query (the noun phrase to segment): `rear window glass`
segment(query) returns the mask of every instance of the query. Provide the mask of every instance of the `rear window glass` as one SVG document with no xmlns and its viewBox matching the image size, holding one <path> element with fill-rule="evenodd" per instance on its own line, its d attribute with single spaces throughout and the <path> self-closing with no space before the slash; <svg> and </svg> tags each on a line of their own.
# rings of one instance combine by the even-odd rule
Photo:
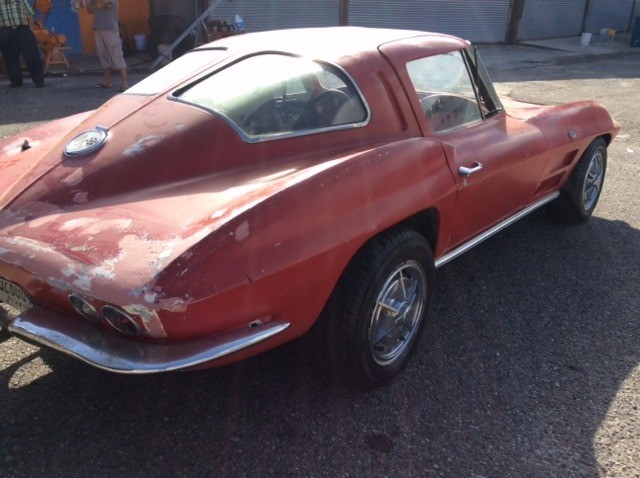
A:
<svg viewBox="0 0 640 478">
<path fill-rule="evenodd" d="M 338 128 L 363 122 L 367 119 L 367 109 L 357 90 L 344 72 L 332 66 L 301 58 L 277 54 L 264 54 L 246 58 L 223 69 L 184 90 L 178 92 L 175 96 L 181 100 L 215 112 L 223 116 L 248 140 L 258 140 L 264 137 L 287 135 L 304 132 Z"/>
</svg>

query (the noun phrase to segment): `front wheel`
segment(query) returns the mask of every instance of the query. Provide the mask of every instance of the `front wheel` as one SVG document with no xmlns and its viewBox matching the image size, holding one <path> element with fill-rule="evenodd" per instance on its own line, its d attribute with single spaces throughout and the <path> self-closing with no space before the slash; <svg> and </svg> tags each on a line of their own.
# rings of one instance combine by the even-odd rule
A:
<svg viewBox="0 0 640 478">
<path fill-rule="evenodd" d="M 607 147 L 605 142 L 602 138 L 598 138 L 589 145 L 577 163 L 559 197 L 549 205 L 547 211 L 552 218 L 570 224 L 576 224 L 586 221 L 592 214 L 600 197 L 605 177 L 607 158 Z"/>
<path fill-rule="evenodd" d="M 412 355 L 423 327 L 431 299 L 435 274 L 434 262 L 429 245 L 420 234 L 412 230 L 402 228 L 384 233 L 374 238 L 359 251 L 346 270 L 320 320 L 321 356 L 325 369 L 342 376 L 347 375 L 356 378 L 359 382 L 371 385 L 381 384 L 389 380 L 403 369 Z"/>
</svg>

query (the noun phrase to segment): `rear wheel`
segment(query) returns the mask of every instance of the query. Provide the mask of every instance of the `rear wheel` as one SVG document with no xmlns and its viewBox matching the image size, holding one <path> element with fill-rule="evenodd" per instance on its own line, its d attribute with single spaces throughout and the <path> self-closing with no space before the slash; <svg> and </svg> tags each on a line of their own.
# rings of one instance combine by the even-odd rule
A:
<svg viewBox="0 0 640 478">
<path fill-rule="evenodd" d="M 352 376 L 362 383 L 379 384 L 386 382 L 402 370 L 412 355 L 423 327 L 431 298 L 435 272 L 431 250 L 425 239 L 415 231 L 403 228 L 384 233 L 374 238 L 360 250 L 343 275 L 318 325 L 317 335 L 320 340 L 320 358 L 328 371 L 343 377 Z"/>
<path fill-rule="evenodd" d="M 3 341 L 11 337 L 8 328 L 8 313 L 6 309 L 0 303 L 0 341 Z"/>
<path fill-rule="evenodd" d="M 586 221 L 592 214 L 598 202 L 602 189 L 605 176 L 607 159 L 607 150 L 606 143 L 602 138 L 598 138 L 589 145 L 577 163 L 559 197 L 549 205 L 547 211 L 552 218 L 570 224 L 576 224 Z"/>
</svg>

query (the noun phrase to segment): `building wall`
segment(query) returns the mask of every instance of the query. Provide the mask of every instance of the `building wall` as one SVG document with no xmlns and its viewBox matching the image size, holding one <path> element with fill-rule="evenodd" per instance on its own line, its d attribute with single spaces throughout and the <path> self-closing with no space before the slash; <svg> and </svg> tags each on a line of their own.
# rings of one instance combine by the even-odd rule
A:
<svg viewBox="0 0 640 478">
<path fill-rule="evenodd" d="M 243 19 L 246 31 L 253 32 L 274 29 L 335 26 L 340 24 L 340 0 L 299 0 L 294 2 L 281 0 L 234 0 L 233 2 L 223 1 L 217 6 L 210 17 L 232 23 L 236 14 L 240 15 Z"/>
<path fill-rule="evenodd" d="M 626 31 L 629 27 L 630 20 L 640 13 L 639 0 L 295 0 L 222 0 L 211 17 L 232 22 L 236 13 L 242 16 L 245 22 L 246 31 L 259 31 L 279 28 L 335 26 L 341 24 L 341 7 L 350 25 L 428 30 L 454 34 L 478 42 L 502 43 L 507 41 L 507 32 L 511 23 L 510 39 L 515 41 L 580 35 L 585 26 L 596 33 L 602 28 L 615 28 L 620 31 Z M 152 13 L 187 15 L 192 22 L 207 4 L 210 0 L 151 0 Z M 519 19 L 512 18 L 513 11 L 522 13 Z M 635 5 L 636 13 L 631 13 Z"/>
<path fill-rule="evenodd" d="M 350 0 L 348 12 L 349 24 L 353 25 L 411 29 L 431 31 L 456 35 L 477 42 L 501 43 L 505 41 L 510 9 L 511 0 L 397 0 L 393 1 L 385 0 Z"/>
<path fill-rule="evenodd" d="M 517 38 L 519 40 L 531 40 L 558 37 L 575 36 L 582 34 L 584 16 L 587 0 L 525 0 L 523 14 L 520 20 Z"/>
<path fill-rule="evenodd" d="M 152 0 L 152 9 L 151 13 L 155 15 L 176 15 L 182 17 L 186 20 L 194 21 L 198 15 L 202 4 L 203 3 L 197 0 Z"/>
<path fill-rule="evenodd" d="M 628 30 L 634 7 L 634 0 L 615 0 L 615 4 L 610 0 L 590 0 L 586 24 L 586 31 L 596 34 L 603 28 L 612 28 L 621 31 Z"/>
</svg>

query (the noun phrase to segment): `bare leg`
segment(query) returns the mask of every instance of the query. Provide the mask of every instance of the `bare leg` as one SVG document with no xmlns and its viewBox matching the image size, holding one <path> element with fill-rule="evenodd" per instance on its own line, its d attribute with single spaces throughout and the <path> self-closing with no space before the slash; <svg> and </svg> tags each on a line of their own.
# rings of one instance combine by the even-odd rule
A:
<svg viewBox="0 0 640 478">
<path fill-rule="evenodd" d="M 119 70 L 121 79 L 121 89 L 124 90 L 129 88 L 127 71 L 126 68 L 123 68 Z"/>
<path fill-rule="evenodd" d="M 104 70 L 103 71 L 103 85 L 108 86 L 112 86 L 112 74 L 111 69 L 106 69 Z"/>
</svg>

